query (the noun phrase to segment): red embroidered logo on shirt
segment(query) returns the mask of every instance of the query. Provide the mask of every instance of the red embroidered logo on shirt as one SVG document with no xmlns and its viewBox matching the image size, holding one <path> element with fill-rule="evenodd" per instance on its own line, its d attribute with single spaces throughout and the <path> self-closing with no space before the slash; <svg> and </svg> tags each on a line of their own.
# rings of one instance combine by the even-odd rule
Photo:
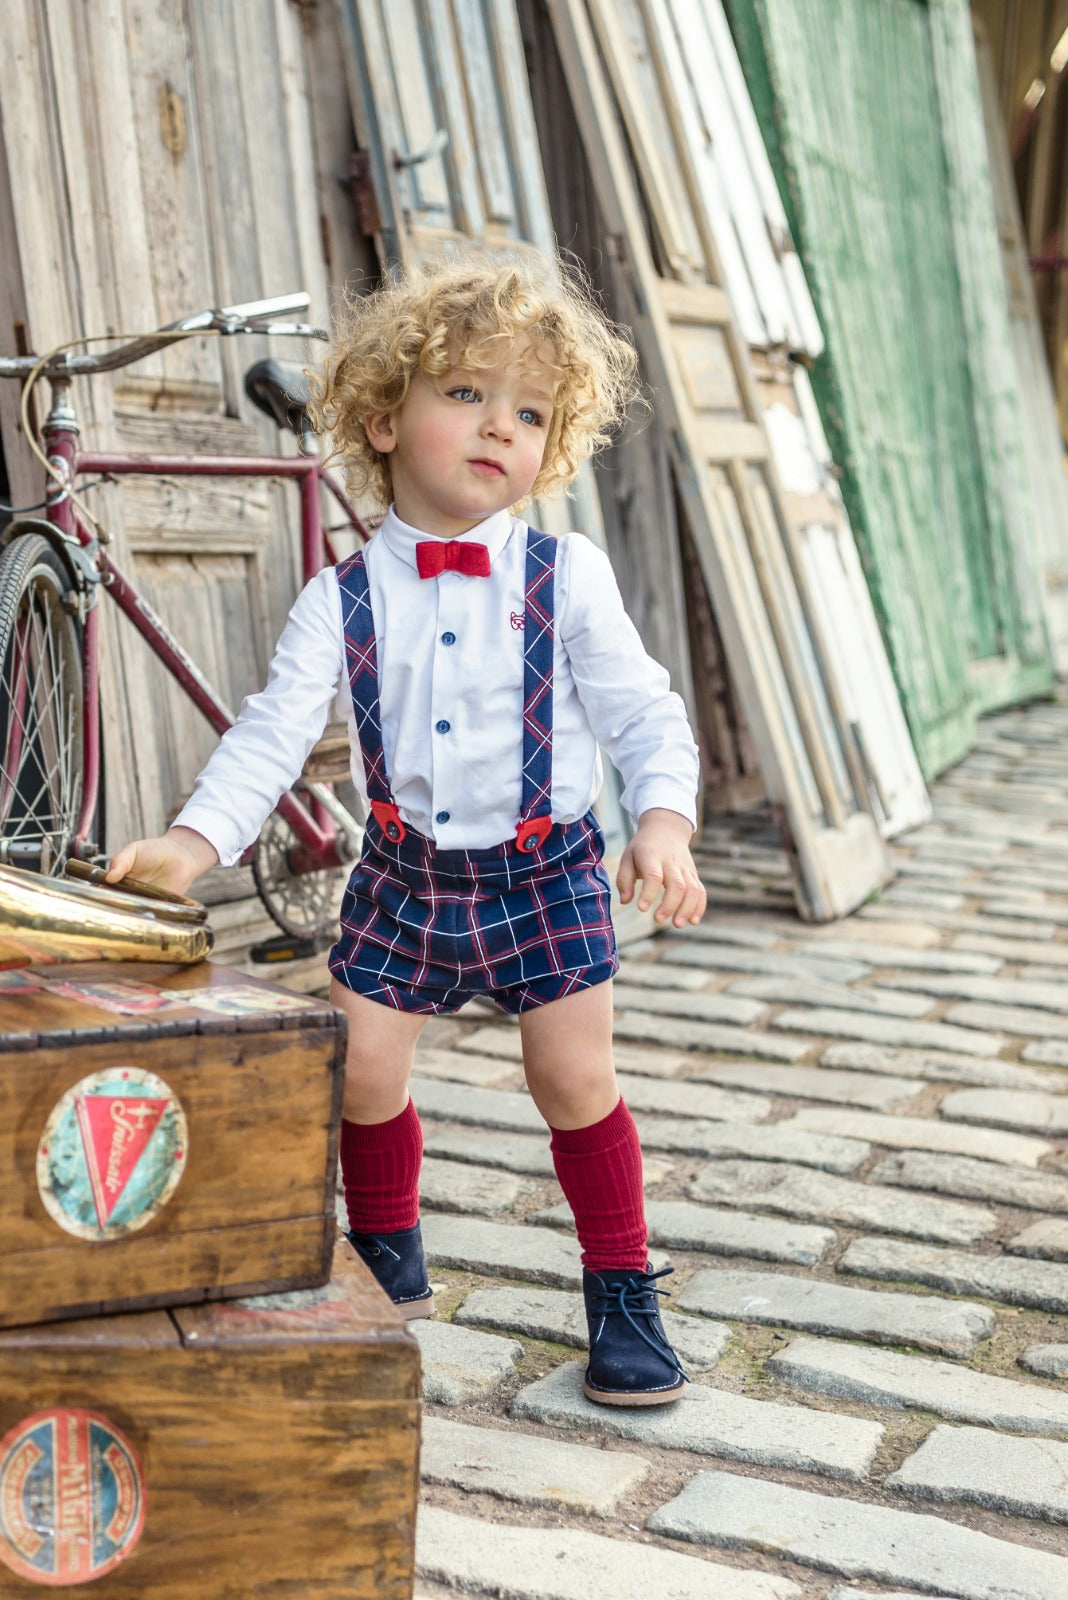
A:
<svg viewBox="0 0 1068 1600">
<path fill-rule="evenodd" d="M 522 631 L 525 626 L 525 617 L 524 613 L 514 611 L 510 613 L 510 625 L 513 630 L 518 631 Z"/>
</svg>

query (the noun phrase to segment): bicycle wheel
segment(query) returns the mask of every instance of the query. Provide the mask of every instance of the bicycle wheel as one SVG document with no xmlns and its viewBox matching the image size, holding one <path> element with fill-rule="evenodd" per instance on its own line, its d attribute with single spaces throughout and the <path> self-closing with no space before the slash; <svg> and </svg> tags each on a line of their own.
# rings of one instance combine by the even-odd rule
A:
<svg viewBox="0 0 1068 1600">
<path fill-rule="evenodd" d="M 71 849 L 83 799 L 83 702 L 81 634 L 73 607 L 74 585 L 67 568 L 46 537 L 31 533 L 15 537 L 0 554 L 0 837 L 2 853 L 15 864 L 59 874 Z"/>
<path fill-rule="evenodd" d="M 276 811 L 268 818 L 257 841 L 252 861 L 253 875 L 259 895 L 270 916 L 283 931 L 292 937 L 319 942 L 336 939 L 338 933 L 340 905 L 351 867 L 333 868 L 298 874 L 294 873 L 289 863 L 289 851 L 296 838 L 288 823 Z"/>
</svg>

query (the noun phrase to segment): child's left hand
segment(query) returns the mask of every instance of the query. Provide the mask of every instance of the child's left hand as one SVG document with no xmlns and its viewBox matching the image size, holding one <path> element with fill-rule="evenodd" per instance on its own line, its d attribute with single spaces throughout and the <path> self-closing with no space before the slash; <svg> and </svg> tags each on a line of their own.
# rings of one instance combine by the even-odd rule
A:
<svg viewBox="0 0 1068 1600">
<path fill-rule="evenodd" d="M 616 880 L 621 902 L 626 905 L 632 900 L 637 879 L 643 884 L 637 908 L 644 913 L 653 905 L 662 888 L 662 895 L 653 920 L 662 924 L 671 918 L 676 928 L 699 923 L 706 909 L 706 892 L 699 878 L 689 847 L 692 830 L 687 819 L 669 809 L 655 808 L 641 815 L 636 832 L 623 852 Z"/>
</svg>

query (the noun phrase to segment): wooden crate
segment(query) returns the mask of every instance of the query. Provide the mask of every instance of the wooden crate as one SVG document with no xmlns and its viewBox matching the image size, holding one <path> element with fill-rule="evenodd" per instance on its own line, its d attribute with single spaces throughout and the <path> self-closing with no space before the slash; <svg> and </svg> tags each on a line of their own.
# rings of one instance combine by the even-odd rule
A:
<svg viewBox="0 0 1068 1600">
<path fill-rule="evenodd" d="M 333 1276 L 325 1288 L 285 1297 L 151 1311 L 0 1332 L 0 1600 L 21 1600 L 36 1583 L 91 1600 L 293 1600 L 409 1600 L 411 1592 L 418 1479 L 420 1365 L 418 1346 L 403 1320 L 344 1240 L 339 1242 Z"/>
<path fill-rule="evenodd" d="M 0 1326 L 324 1284 L 335 1234 L 334 1189 L 344 1046 L 344 1018 L 326 1003 L 291 993 L 210 962 L 193 966 L 83 963 L 0 972 Z"/>
</svg>

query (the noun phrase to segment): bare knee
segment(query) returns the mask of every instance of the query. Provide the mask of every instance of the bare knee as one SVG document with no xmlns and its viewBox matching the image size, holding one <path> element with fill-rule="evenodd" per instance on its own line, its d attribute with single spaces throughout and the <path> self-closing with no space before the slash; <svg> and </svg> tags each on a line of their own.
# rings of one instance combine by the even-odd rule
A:
<svg viewBox="0 0 1068 1600">
<path fill-rule="evenodd" d="M 334 980 L 331 986 L 331 1002 L 346 1014 L 348 1026 L 342 1115 L 346 1120 L 363 1124 L 372 1124 L 389 1120 L 403 1111 L 408 1099 L 408 1081 L 412 1067 L 415 1044 L 426 1020 L 423 1016 L 397 1011 L 356 994 Z"/>
</svg>

